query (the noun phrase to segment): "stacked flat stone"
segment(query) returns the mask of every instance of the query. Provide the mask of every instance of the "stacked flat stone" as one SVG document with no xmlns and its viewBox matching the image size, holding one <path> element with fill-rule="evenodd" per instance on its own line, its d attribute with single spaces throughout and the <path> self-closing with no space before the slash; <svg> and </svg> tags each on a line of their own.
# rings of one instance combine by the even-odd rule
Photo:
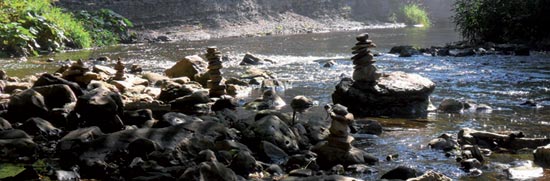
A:
<svg viewBox="0 0 550 181">
<path fill-rule="evenodd" d="M 217 51 L 217 47 L 207 47 L 207 52 L 206 57 L 208 61 L 208 72 L 207 72 L 210 78 L 209 79 L 207 83 L 207 87 L 211 90 L 210 91 L 209 93 L 210 97 L 219 97 L 226 94 L 226 86 L 222 80 L 223 80 L 220 69 L 224 66 L 222 66 L 221 57 L 221 52 Z"/>
<path fill-rule="evenodd" d="M 79 60 L 72 64 L 71 65 L 67 70 L 63 72 L 63 78 L 68 79 L 66 78 L 70 79 L 79 76 L 83 76 L 84 74 L 85 73 L 90 71 L 89 67 L 85 65 L 81 58 Z"/>
<path fill-rule="evenodd" d="M 373 56 L 369 48 L 373 48 L 377 46 L 373 42 L 367 38 L 369 38 L 368 33 L 364 33 L 357 36 L 356 39 L 358 41 L 352 49 L 354 55 L 351 59 L 353 60 L 353 64 L 355 65 L 353 75 L 353 79 L 356 81 L 375 82 L 381 75 L 381 73 L 377 72 L 377 68 L 373 65 L 376 61 Z"/>
<path fill-rule="evenodd" d="M 116 71 L 115 75 L 113 79 L 114 80 L 124 80 L 126 79 L 124 73 L 125 73 L 124 68 L 125 70 L 125 66 L 120 59 L 121 58 L 119 58 L 116 65 L 115 64 L 114 68 Z"/>
</svg>

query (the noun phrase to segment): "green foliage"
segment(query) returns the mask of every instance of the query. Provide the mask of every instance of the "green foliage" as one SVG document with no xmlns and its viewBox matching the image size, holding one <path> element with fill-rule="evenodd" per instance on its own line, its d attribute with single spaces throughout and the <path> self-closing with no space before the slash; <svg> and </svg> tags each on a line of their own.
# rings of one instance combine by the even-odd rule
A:
<svg viewBox="0 0 550 181">
<path fill-rule="evenodd" d="M 68 43 L 74 47 L 79 48 L 91 47 L 91 38 L 87 32 L 83 29 L 80 23 L 74 19 L 70 13 L 61 12 L 62 10 L 53 6 L 49 0 L 4 0 L 0 2 L 0 35 L 0 50 L 4 51 L 17 56 L 37 55 L 38 51 L 51 52 L 63 49 Z"/>
<path fill-rule="evenodd" d="M 399 16 L 400 20 L 405 22 L 406 24 L 411 25 L 421 24 L 425 27 L 429 27 L 431 24 L 429 19 L 428 14 L 424 9 L 417 4 L 413 3 L 411 3 L 401 7 L 399 11 Z"/>
<path fill-rule="evenodd" d="M 24 170 L 24 165 L 20 164 L 2 163 L 0 163 L 0 179 L 1 179 L 17 175 L 18 174 Z"/>
<path fill-rule="evenodd" d="M 136 37 L 128 31 L 133 25 L 129 20 L 118 14 L 110 10 L 106 9 L 101 9 L 101 10 L 92 12 L 86 11 L 80 11 L 76 14 L 76 18 L 83 22 L 87 22 L 83 25 L 89 31 L 91 35 L 94 40 L 94 44 L 100 46 L 110 45 L 115 44 L 119 42 L 131 42 Z"/>
<path fill-rule="evenodd" d="M 508 42 L 523 43 L 532 43 L 550 38 L 550 25 L 547 23 L 550 22 L 550 1 L 544 0 L 461 0 L 457 0 L 454 5 L 455 15 L 453 19 L 459 31 L 465 39 L 471 42 L 484 42 L 486 41 L 498 43 Z"/>
</svg>

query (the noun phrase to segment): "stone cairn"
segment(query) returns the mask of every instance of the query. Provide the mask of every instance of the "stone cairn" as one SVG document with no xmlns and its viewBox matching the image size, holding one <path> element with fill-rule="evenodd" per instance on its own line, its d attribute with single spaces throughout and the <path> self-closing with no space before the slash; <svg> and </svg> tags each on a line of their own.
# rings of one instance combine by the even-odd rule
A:
<svg viewBox="0 0 550 181">
<path fill-rule="evenodd" d="M 357 36 L 356 39 L 358 41 L 352 49 L 354 55 L 351 59 L 353 60 L 353 64 L 355 65 L 353 75 L 353 79 L 356 81 L 375 82 L 382 74 L 377 72 L 377 68 L 372 64 L 376 62 L 369 48 L 373 48 L 377 46 L 373 42 L 367 38 L 369 38 L 368 33 L 364 33 Z"/>
<path fill-rule="evenodd" d="M 341 149 L 347 151 L 351 150 L 352 147 L 351 143 L 354 139 L 350 134 L 351 129 L 350 128 L 354 120 L 354 116 L 346 110 L 347 108 L 339 104 L 334 105 L 326 105 L 325 107 L 331 119 L 332 119 L 330 128 L 329 129 L 330 134 L 327 138 L 328 146 L 330 146 Z"/>
<path fill-rule="evenodd" d="M 114 67 L 115 71 L 116 69 L 115 77 L 114 75 L 113 80 L 123 80 L 127 79 L 125 77 L 125 66 L 122 62 L 120 58 L 118 58 L 118 60 L 115 66 Z"/>
<path fill-rule="evenodd" d="M 210 97 L 219 97 L 226 94 L 226 85 L 222 82 L 223 78 L 221 75 L 220 69 L 224 66 L 222 66 L 221 57 L 221 52 L 217 51 L 217 47 L 211 46 L 213 47 L 207 47 L 207 52 L 206 57 L 208 61 L 208 71 L 209 79 L 207 83 L 207 87 L 210 89 L 209 93 Z"/>
<path fill-rule="evenodd" d="M 74 77 L 83 76 L 85 73 L 90 71 L 89 67 L 85 65 L 81 58 L 72 64 L 71 65 L 67 70 L 63 72 L 63 78 L 68 79 L 74 79 Z"/>
</svg>

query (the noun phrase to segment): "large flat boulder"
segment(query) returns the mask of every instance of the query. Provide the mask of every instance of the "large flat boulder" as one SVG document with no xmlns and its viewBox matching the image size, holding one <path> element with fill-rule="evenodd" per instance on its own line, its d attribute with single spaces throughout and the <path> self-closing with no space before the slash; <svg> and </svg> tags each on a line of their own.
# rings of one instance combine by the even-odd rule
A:
<svg viewBox="0 0 550 181">
<path fill-rule="evenodd" d="M 403 72 L 393 72 L 385 74 L 375 81 L 357 81 L 347 78 L 342 79 L 340 83 L 336 86 L 336 90 L 332 96 L 333 102 L 348 107 L 349 111 L 357 117 L 378 116 L 403 117 L 425 117 L 428 111 L 427 110 L 429 103 L 429 96 L 435 88 L 435 84 L 429 79 L 417 74 L 411 74 Z"/>
<path fill-rule="evenodd" d="M 165 74 L 169 77 L 181 77 L 185 76 L 191 79 L 192 80 L 194 80 L 195 75 L 196 75 L 205 71 L 207 66 L 207 62 L 203 59 L 200 57 L 196 55 L 191 55 L 193 56 L 187 56 L 183 58 L 183 59 L 179 61 L 173 66 L 165 71 Z"/>
</svg>

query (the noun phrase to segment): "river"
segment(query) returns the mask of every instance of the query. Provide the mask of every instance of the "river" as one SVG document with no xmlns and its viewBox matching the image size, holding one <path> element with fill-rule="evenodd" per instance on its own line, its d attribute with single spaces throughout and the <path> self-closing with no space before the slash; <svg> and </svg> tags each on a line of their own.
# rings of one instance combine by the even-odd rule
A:
<svg viewBox="0 0 550 181">
<path fill-rule="evenodd" d="M 379 46 L 373 50 L 382 53 L 377 59 L 376 67 L 384 71 L 401 71 L 423 75 L 434 81 L 437 85 L 431 99 L 436 107 L 444 98 L 468 99 L 491 106 L 493 110 L 489 112 L 466 112 L 462 114 L 431 113 L 426 120 L 414 121 L 408 120 L 373 118 L 382 122 L 386 130 L 381 136 L 366 136 L 356 139 L 355 144 L 383 160 L 390 154 L 399 154 L 399 159 L 391 162 L 381 161 L 377 167 L 377 173 L 357 176 L 369 180 L 378 178 L 387 171 L 400 165 L 409 165 L 423 171 L 433 169 L 455 179 L 467 180 L 471 179 L 496 180 L 507 179 L 506 173 L 496 165 L 505 164 L 517 160 L 533 160 L 532 152 L 522 152 L 515 154 L 493 154 L 483 168 L 484 174 L 480 177 L 473 178 L 459 168 L 459 164 L 439 151 L 430 150 L 426 145 L 430 140 L 444 133 L 456 134 L 460 129 L 465 127 L 489 131 L 523 131 L 527 137 L 550 137 L 550 55 L 533 51 L 529 57 L 493 55 L 466 57 L 446 57 L 416 56 L 404 58 L 386 54 L 393 45 L 412 45 L 422 47 L 427 47 L 460 40 L 460 36 L 454 30 L 452 26 L 438 26 L 427 29 L 411 28 L 359 30 L 361 31 L 238 38 L 226 38 L 201 41 L 127 45 L 61 53 L 53 55 L 31 58 L 27 61 L 15 60 L 1 60 L 0 65 L 11 75 L 21 76 L 45 71 L 52 72 L 57 69 L 59 63 L 47 63 L 43 61 L 49 57 L 59 60 L 107 56 L 112 58 L 121 57 L 125 62 L 141 64 L 147 70 L 160 72 L 174 64 L 179 59 L 185 56 L 204 52 L 206 46 L 216 46 L 233 60 L 223 63 L 227 67 L 222 71 L 225 77 L 237 75 L 247 68 L 238 65 L 244 53 L 249 52 L 264 58 L 275 60 L 276 64 L 256 66 L 271 71 L 281 80 L 288 82 L 287 89 L 280 93 L 288 103 L 295 95 L 305 95 L 318 101 L 320 106 L 314 108 L 299 117 L 303 119 L 323 119 L 325 115 L 322 105 L 331 102 L 331 94 L 335 86 L 343 76 L 350 76 L 353 70 L 350 58 L 356 35 L 363 32 L 369 32 L 371 39 Z M 529 99 L 539 99 L 539 107 L 524 107 L 519 105 Z M 335 59 L 336 65 L 325 69 L 317 60 Z M 545 176 L 539 179 L 550 179 L 550 171 L 546 170 Z M 251 96 L 242 99 L 248 100 L 257 95 L 257 92 L 250 92 Z"/>
</svg>

